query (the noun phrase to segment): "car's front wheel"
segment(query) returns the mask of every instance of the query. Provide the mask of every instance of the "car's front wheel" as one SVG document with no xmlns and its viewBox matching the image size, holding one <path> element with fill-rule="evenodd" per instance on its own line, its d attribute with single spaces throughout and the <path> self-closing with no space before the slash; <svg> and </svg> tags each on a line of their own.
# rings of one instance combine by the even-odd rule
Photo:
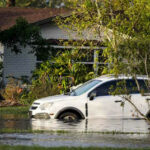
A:
<svg viewBox="0 0 150 150">
<path fill-rule="evenodd" d="M 147 118 L 150 119 L 150 110 L 149 110 L 146 115 Z"/>
<path fill-rule="evenodd" d="M 66 112 L 62 113 L 59 117 L 60 120 L 67 121 L 75 121 L 79 120 L 79 119 L 78 115 L 72 112 Z"/>
</svg>

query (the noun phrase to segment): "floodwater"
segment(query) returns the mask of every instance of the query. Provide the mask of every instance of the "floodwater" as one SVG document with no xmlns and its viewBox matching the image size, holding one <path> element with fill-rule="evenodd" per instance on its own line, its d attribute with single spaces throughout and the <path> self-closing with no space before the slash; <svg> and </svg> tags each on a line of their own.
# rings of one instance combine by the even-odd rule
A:
<svg viewBox="0 0 150 150">
<path fill-rule="evenodd" d="M 48 147 L 54 146 L 52 147 L 64 146 L 75 147 L 79 146 L 86 147 L 92 146 L 97 147 L 118 147 L 137 148 L 150 147 L 150 125 L 146 121 L 139 119 L 106 119 L 98 118 L 86 120 L 82 120 L 77 122 L 71 122 L 67 123 L 57 120 L 47 119 L 49 120 L 39 119 L 30 119 L 26 116 L 21 115 L 0 115 L 0 129 L 26 130 L 42 130 L 46 132 L 42 133 L 26 133 L 0 134 L 0 144 L 19 145 L 29 145 L 31 146 L 36 145 Z M 65 133 L 56 132 L 48 132 L 46 131 L 57 131 L 59 130 L 70 131 Z M 117 132 L 117 135 L 112 133 Z"/>
</svg>

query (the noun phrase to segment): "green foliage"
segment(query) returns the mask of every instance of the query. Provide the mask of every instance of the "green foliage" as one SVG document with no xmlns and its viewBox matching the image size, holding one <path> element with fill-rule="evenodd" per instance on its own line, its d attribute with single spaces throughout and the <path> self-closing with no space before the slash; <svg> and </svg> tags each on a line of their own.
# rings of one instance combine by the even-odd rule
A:
<svg viewBox="0 0 150 150">
<path fill-rule="evenodd" d="M 16 0 L 16 6 L 19 7 L 46 7 L 47 5 L 46 0 Z"/>
<path fill-rule="evenodd" d="M 97 37 L 95 38 L 98 39 L 90 44 L 94 47 L 95 46 L 99 47 L 102 40 L 107 48 L 103 52 L 103 57 L 107 58 L 105 62 L 109 64 L 109 67 L 106 66 L 103 72 L 104 74 L 108 73 L 113 74 L 130 74 L 135 75 L 136 73 L 141 74 L 149 74 L 149 54 L 150 32 L 150 2 L 145 0 L 133 0 L 132 2 L 128 0 L 95 0 L 96 1 L 86 0 L 81 1 L 79 0 L 68 0 L 73 3 L 70 7 L 74 10 L 73 15 L 69 17 L 64 19 L 60 19 L 61 21 L 57 23 L 63 27 L 68 28 L 67 31 L 71 33 L 73 31 L 77 32 L 80 37 L 86 41 L 91 38 Z M 85 36 L 85 30 L 86 32 L 86 39 Z"/>
<path fill-rule="evenodd" d="M 150 28 L 150 2 L 143 0 L 134 0 L 131 2 L 127 0 L 118 0 L 120 1 L 112 0 L 113 1 L 105 0 L 95 0 L 97 1 L 86 0 L 82 1 L 78 0 L 75 1 L 71 0 L 72 4 L 70 7 L 74 9 L 73 15 L 67 18 L 60 21 L 59 25 L 63 27 L 68 28 L 68 32 L 76 31 L 78 35 L 85 39 L 85 41 L 90 37 L 96 37 L 98 41 L 90 43 L 93 47 L 95 46 L 100 47 L 101 40 L 106 44 L 104 44 L 107 48 L 103 50 L 103 56 L 108 59 L 105 59 L 105 63 L 110 64 L 103 69 L 103 74 L 109 73 L 110 74 L 129 74 L 133 75 L 138 74 L 149 74 L 149 63 L 150 65 L 149 58 Z M 88 31 L 86 33 L 86 40 L 85 38 L 84 31 Z"/>
<path fill-rule="evenodd" d="M 19 7 L 46 7 L 47 5 L 45 0 L 16 0 L 16 6 Z M 1 0 L 0 3 L 0 7 L 6 7 L 7 3 L 8 0 Z"/>
<path fill-rule="evenodd" d="M 35 70 L 33 77 L 32 83 L 30 87 L 22 94 L 21 99 L 24 102 L 30 104 L 34 101 L 32 100 L 38 99 L 40 98 L 54 95 L 59 94 L 59 90 L 58 85 L 56 82 L 55 78 L 50 74 L 51 72 L 51 68 L 52 66 L 47 62 L 44 63 L 40 65 L 42 66 L 38 68 L 40 69 Z"/>
<path fill-rule="evenodd" d="M 42 37 L 39 30 L 39 27 L 38 27 L 34 25 L 29 24 L 24 18 L 18 18 L 15 25 L 7 30 L 1 31 L 0 34 L 0 42 L 4 43 L 3 44 L 9 48 L 11 48 L 11 51 L 16 53 L 21 53 L 22 46 L 24 48 L 28 46 L 30 46 L 32 50 L 31 49 L 31 53 L 33 53 L 36 55 L 41 55 L 42 59 L 48 59 L 46 58 L 50 55 L 50 51 L 51 49 L 47 41 L 44 39 Z M 45 53 L 42 52 L 44 51 Z"/>
<path fill-rule="evenodd" d="M 56 57 L 54 57 L 52 61 L 47 61 L 42 63 L 38 69 L 36 69 L 33 75 L 33 77 L 32 84 L 27 92 L 23 94 L 21 98 L 24 102 L 31 103 L 33 102 L 33 100 L 48 96 L 59 94 L 65 92 L 67 92 L 70 87 L 74 85 L 77 85 L 90 79 L 93 78 L 93 72 L 90 72 L 85 65 L 78 63 L 74 63 L 74 60 L 77 59 L 77 58 L 74 51 L 64 51 L 66 52 L 58 53 Z"/>
<path fill-rule="evenodd" d="M 110 23 L 105 25 L 108 25 L 106 26 L 112 29 L 112 38 L 108 38 L 107 41 L 107 48 L 104 52 L 104 55 L 108 56 L 107 57 L 107 61 L 110 65 L 109 64 L 109 68 L 106 68 L 105 73 L 124 74 L 129 74 L 135 77 L 136 74 L 141 74 L 141 75 L 145 74 L 148 75 L 150 62 L 149 61 L 149 56 L 150 30 L 150 16 L 149 9 L 150 11 L 149 2 L 144 1 L 142 0 L 137 1 L 133 1 L 133 2 L 132 6 L 131 3 L 127 1 L 128 2 L 124 3 L 124 7 L 122 9 L 121 4 L 120 4 L 121 12 L 122 13 L 114 14 L 114 15 L 109 22 Z"/>
<path fill-rule="evenodd" d="M 73 85 L 77 85 L 86 81 L 92 78 L 93 76 L 92 71 L 91 74 L 87 67 L 83 64 L 77 62 L 77 60 L 80 58 L 77 55 L 78 50 L 69 50 L 71 51 L 66 51 L 62 53 L 58 53 L 57 57 L 54 58 L 54 62 L 55 62 L 52 72 L 54 77 L 58 77 L 57 78 L 56 80 L 60 82 L 59 83 L 61 86 L 61 90 L 64 91 L 65 91 Z M 91 75 L 92 73 L 92 77 Z"/>
<path fill-rule="evenodd" d="M 129 74 L 133 76 L 134 77 L 137 75 L 135 74 L 148 75 L 149 77 L 150 69 L 150 61 L 149 46 L 150 40 L 148 39 L 143 39 L 145 38 L 140 39 L 136 38 L 137 39 L 130 39 L 124 40 L 121 44 L 120 42 L 119 48 L 116 52 L 109 49 L 108 53 L 111 53 L 115 58 L 115 60 L 108 60 L 111 61 L 116 61 L 115 65 L 114 66 L 110 66 L 110 71 L 118 74 L 120 73 L 125 74 Z"/>
<path fill-rule="evenodd" d="M 48 0 L 50 1 L 44 0 L 16 0 L 16 7 L 38 7 L 40 8 L 49 7 L 53 8 L 58 7 L 64 7 L 64 4 L 69 4 L 68 3 L 68 2 L 66 3 L 66 0 Z M 0 3 L 0 7 L 6 7 L 7 3 L 7 0 L 1 0 Z"/>
<path fill-rule="evenodd" d="M 48 5 L 48 6 L 52 8 L 56 8 L 65 7 L 66 3 L 66 0 L 49 0 Z"/>
<path fill-rule="evenodd" d="M 41 78 L 37 80 L 33 80 L 32 83 L 31 88 L 30 86 L 29 91 L 26 91 L 26 92 L 22 94 L 21 99 L 22 102 L 24 102 L 24 104 L 31 104 L 34 100 L 45 97 L 59 94 L 59 90 L 57 84 L 55 83 L 49 82 L 45 80 L 47 80 L 46 77 L 43 77 L 41 80 Z"/>
<path fill-rule="evenodd" d="M 69 77 L 72 78 L 73 84 L 77 85 L 78 84 L 85 81 L 86 80 L 88 79 L 84 78 L 86 77 L 85 74 L 87 74 L 87 70 L 86 66 L 80 63 L 77 63 L 78 58 L 79 59 L 77 55 L 76 50 L 71 51 L 70 49 L 70 51 L 66 51 L 62 53 L 59 53 L 54 59 L 55 65 L 54 63 L 55 67 L 54 72 L 55 76 L 65 77 Z M 84 73 L 84 76 L 83 75 Z"/>
<path fill-rule="evenodd" d="M 69 7 L 73 9 L 73 15 L 64 19 L 59 18 L 57 21 L 59 26 L 66 29 L 71 36 L 74 31 L 84 42 L 92 39 L 89 45 L 94 48 L 94 46 L 99 47 L 104 45 L 108 48 L 103 49 L 104 62 L 109 65 L 104 66 L 103 74 L 115 74 L 116 76 L 120 74 L 129 75 L 136 79 L 137 74 L 143 75 L 144 74 L 150 77 L 150 52 L 149 54 L 150 46 L 150 1 L 144 0 L 131 0 L 133 1 L 125 0 L 81 0 L 67 0 L 73 4 Z M 140 112 L 140 111 L 132 101 L 131 97 L 126 90 L 121 91 L 122 87 L 117 90 L 126 94 L 122 97 L 131 104 L 139 114 L 147 120 L 146 116 Z M 148 83 L 148 87 L 150 87 L 150 83 Z M 95 40 L 93 43 L 93 38 Z"/>
<path fill-rule="evenodd" d="M 1 0 L 0 3 L 0 7 L 2 7 L 6 6 L 6 0 Z"/>
</svg>

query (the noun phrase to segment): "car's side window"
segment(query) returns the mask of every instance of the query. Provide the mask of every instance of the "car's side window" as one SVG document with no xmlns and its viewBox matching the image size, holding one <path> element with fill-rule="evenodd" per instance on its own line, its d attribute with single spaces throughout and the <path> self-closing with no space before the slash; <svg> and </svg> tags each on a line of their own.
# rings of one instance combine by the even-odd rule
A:
<svg viewBox="0 0 150 150">
<path fill-rule="evenodd" d="M 140 92 L 137 85 L 135 81 L 136 80 L 130 79 L 126 79 L 128 80 L 117 80 L 111 81 L 104 83 L 95 89 L 91 92 L 89 93 L 96 93 L 96 96 L 105 96 L 112 95 L 113 91 L 114 92 L 118 95 L 123 94 L 137 94 L 141 92 L 141 91 L 145 91 L 143 92 L 148 93 L 148 87 L 146 85 L 146 81 L 141 79 L 138 80 L 138 83 L 140 87 Z M 121 90 L 117 90 L 120 88 L 121 88 Z M 122 92 L 124 93 L 121 93 Z"/>
<path fill-rule="evenodd" d="M 138 85 L 135 80 L 131 79 L 130 80 L 126 80 L 126 83 L 127 89 L 130 95 L 131 94 L 135 94 L 145 92 L 143 93 L 148 93 L 148 87 L 146 86 L 146 82 L 148 81 L 140 79 L 136 80 L 138 81 Z M 139 85 L 139 89 L 138 87 Z"/>
<path fill-rule="evenodd" d="M 126 82 L 126 87 L 129 94 L 135 94 L 139 93 L 137 85 L 135 81 L 136 80 L 131 79 L 127 79 Z"/>
<path fill-rule="evenodd" d="M 143 93 L 149 93 L 148 80 L 138 80 L 138 82 L 140 86 L 140 92 Z"/>
<path fill-rule="evenodd" d="M 111 95 L 111 92 L 114 91 L 115 87 L 116 89 L 116 80 L 112 81 L 111 81 L 104 83 L 98 87 L 93 91 L 92 92 L 96 93 L 96 96 L 104 96 Z"/>
</svg>

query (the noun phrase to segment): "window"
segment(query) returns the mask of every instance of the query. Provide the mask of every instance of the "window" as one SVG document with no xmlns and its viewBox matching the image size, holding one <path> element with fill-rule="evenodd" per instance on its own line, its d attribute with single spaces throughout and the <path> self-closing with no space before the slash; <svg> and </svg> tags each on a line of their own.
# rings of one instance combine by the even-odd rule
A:
<svg viewBox="0 0 150 150">
<path fill-rule="evenodd" d="M 102 96 L 111 95 L 111 94 L 116 88 L 116 86 L 117 80 L 113 80 L 115 81 L 110 81 L 101 85 L 94 90 L 93 92 L 97 93 L 96 94 L 96 96 Z"/>
<path fill-rule="evenodd" d="M 148 80 L 138 80 L 140 87 L 140 91 L 145 93 L 149 93 Z"/>
<path fill-rule="evenodd" d="M 132 80 L 126 80 L 126 84 L 128 92 L 131 94 L 144 93 L 148 93 L 149 89 L 148 91 L 147 83 L 146 82 L 148 81 L 140 79 L 137 80 L 138 84 L 137 84 L 135 80 L 131 79 Z M 139 89 L 138 87 L 139 84 Z"/>
<path fill-rule="evenodd" d="M 136 84 L 135 80 L 131 79 L 130 80 L 126 80 L 126 87 L 129 94 L 134 94 L 139 93 L 137 84 Z"/>
<path fill-rule="evenodd" d="M 83 94 L 95 86 L 101 82 L 100 80 L 91 80 L 87 82 L 82 85 L 73 91 L 70 95 L 73 96 L 78 96 Z"/>
<path fill-rule="evenodd" d="M 135 80 L 131 79 L 126 79 L 128 80 L 117 80 L 111 81 L 104 83 L 92 91 L 92 92 L 96 93 L 96 96 L 105 96 L 112 95 L 112 94 L 114 91 L 116 95 L 125 94 L 129 94 L 148 93 L 149 91 L 148 87 L 147 86 L 147 82 L 149 81 L 140 79 L 137 80 L 139 85 L 140 89 L 138 89 L 138 85 L 137 85 Z"/>
</svg>

